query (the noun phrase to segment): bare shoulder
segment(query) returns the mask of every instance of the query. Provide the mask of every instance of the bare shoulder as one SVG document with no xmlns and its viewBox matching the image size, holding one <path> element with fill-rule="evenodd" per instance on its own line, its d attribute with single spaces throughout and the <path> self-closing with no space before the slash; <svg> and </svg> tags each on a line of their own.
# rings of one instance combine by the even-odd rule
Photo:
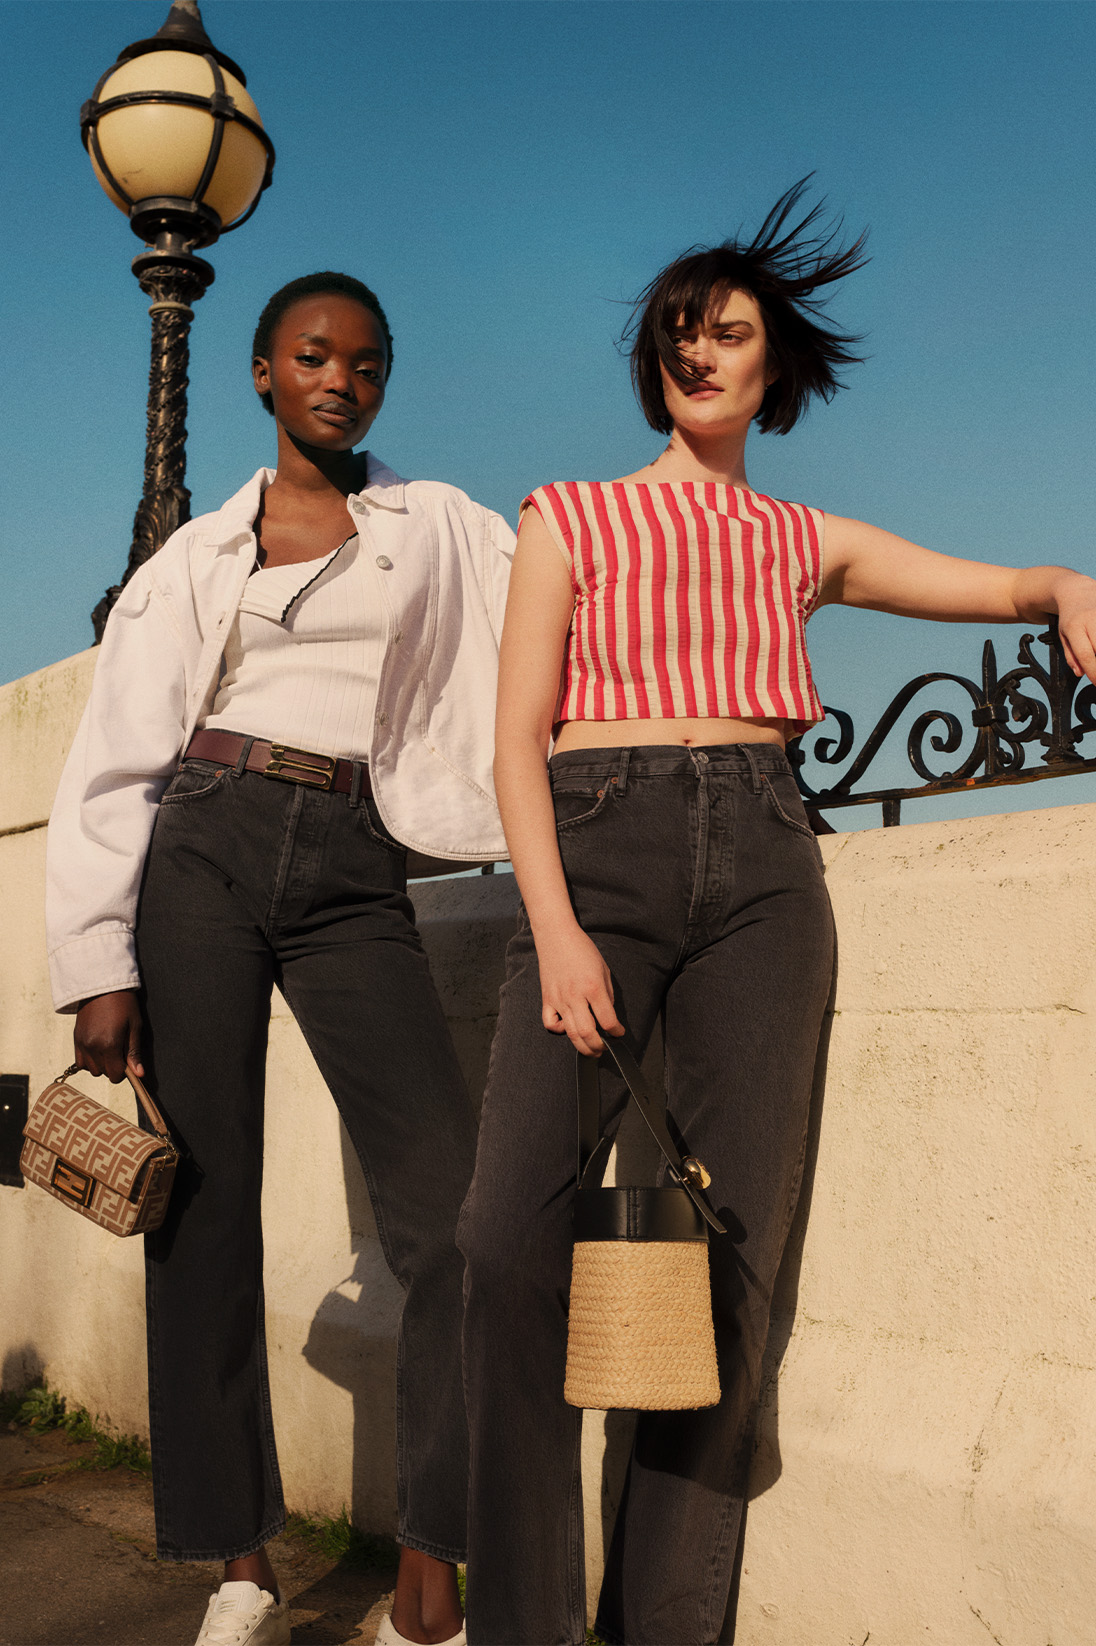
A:
<svg viewBox="0 0 1096 1646">
<path fill-rule="evenodd" d="M 838 516 L 826 510 L 824 514 L 827 548 L 831 550 L 836 549 L 853 539 L 866 528 L 866 523 L 852 518 Z"/>
<path fill-rule="evenodd" d="M 889 552 L 901 548 L 908 541 L 895 534 L 863 520 L 839 516 L 828 512 L 824 513 L 827 567 L 831 569 L 859 554 L 866 552 Z"/>
</svg>

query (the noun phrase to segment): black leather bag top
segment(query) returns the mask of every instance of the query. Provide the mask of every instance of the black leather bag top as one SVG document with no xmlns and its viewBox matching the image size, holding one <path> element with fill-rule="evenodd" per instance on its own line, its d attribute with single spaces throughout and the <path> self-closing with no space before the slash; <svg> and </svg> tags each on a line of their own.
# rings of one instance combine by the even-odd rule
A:
<svg viewBox="0 0 1096 1646">
<path fill-rule="evenodd" d="M 597 1059 L 577 1053 L 578 1161 L 574 1215 L 575 1240 L 682 1241 L 707 1241 L 709 1230 L 726 1233 L 703 1192 L 709 1177 L 696 1157 L 680 1155 L 667 1128 L 665 1096 L 648 1085 L 634 1057 L 619 1040 L 604 1039 L 605 1051 Z M 600 1071 L 607 1059 L 615 1065 L 667 1164 L 672 1184 L 668 1187 L 602 1187 L 602 1180 L 613 1142 L 601 1132 Z"/>
</svg>

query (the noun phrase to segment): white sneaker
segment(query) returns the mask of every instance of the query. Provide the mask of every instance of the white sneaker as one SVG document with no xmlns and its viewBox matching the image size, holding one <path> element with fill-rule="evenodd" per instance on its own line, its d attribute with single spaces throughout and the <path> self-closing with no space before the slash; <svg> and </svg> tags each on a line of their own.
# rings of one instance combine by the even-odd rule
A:
<svg viewBox="0 0 1096 1646">
<path fill-rule="evenodd" d="M 204 1621 L 195 1646 L 290 1646 L 291 1630 L 288 1604 L 284 1598 L 276 1603 L 272 1594 L 249 1581 L 223 1582 L 217 1594 L 211 1596 Z"/>
<path fill-rule="evenodd" d="M 386 1615 L 382 1621 L 375 1638 L 376 1646 L 414 1646 L 409 1642 L 397 1631 L 392 1623 L 390 1615 Z M 466 1646 L 466 1633 L 463 1626 L 459 1632 L 441 1645 L 443 1646 Z"/>
</svg>

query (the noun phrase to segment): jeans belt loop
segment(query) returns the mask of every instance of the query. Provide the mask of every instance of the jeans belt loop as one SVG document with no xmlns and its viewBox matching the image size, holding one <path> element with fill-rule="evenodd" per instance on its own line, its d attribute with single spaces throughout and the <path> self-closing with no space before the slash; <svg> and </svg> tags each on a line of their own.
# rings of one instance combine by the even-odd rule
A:
<svg viewBox="0 0 1096 1646">
<path fill-rule="evenodd" d="M 255 738 L 251 736 L 244 736 L 241 751 L 233 770 L 234 777 L 239 778 L 244 775 L 247 763 Z"/>
<path fill-rule="evenodd" d="M 360 801 L 363 783 L 364 767 L 362 762 L 355 760 L 352 764 L 352 778 L 349 803 L 351 809 L 356 808 Z"/>
<path fill-rule="evenodd" d="M 762 790 L 762 779 L 759 769 L 756 751 L 750 743 L 743 743 L 741 747 L 750 768 L 751 778 L 751 790 L 754 795 L 759 795 Z"/>
<path fill-rule="evenodd" d="M 625 794 L 630 760 L 631 750 L 626 747 L 621 750 L 617 772 L 614 782 L 615 795 L 618 799 Z"/>
</svg>

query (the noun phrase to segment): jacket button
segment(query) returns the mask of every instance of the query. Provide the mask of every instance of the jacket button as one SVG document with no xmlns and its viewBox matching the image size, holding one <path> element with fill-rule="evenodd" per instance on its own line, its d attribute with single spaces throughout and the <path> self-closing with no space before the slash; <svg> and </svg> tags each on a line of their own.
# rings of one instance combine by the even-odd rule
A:
<svg viewBox="0 0 1096 1646">
<path fill-rule="evenodd" d="M 350 506 L 353 512 L 360 515 L 366 513 L 367 505 L 359 498 L 354 498 L 351 502 Z"/>
<path fill-rule="evenodd" d="M 393 637 L 393 644 L 398 644 L 402 642 L 403 638 L 403 634 L 402 630 L 397 630 Z"/>
<path fill-rule="evenodd" d="M 382 711 L 377 715 L 377 721 L 380 726 L 386 726 L 389 718 L 386 712 Z"/>
<path fill-rule="evenodd" d="M 379 568 L 383 570 L 388 570 L 393 568 L 393 563 L 390 558 L 384 555 L 380 555 L 376 557 L 376 563 Z"/>
</svg>

